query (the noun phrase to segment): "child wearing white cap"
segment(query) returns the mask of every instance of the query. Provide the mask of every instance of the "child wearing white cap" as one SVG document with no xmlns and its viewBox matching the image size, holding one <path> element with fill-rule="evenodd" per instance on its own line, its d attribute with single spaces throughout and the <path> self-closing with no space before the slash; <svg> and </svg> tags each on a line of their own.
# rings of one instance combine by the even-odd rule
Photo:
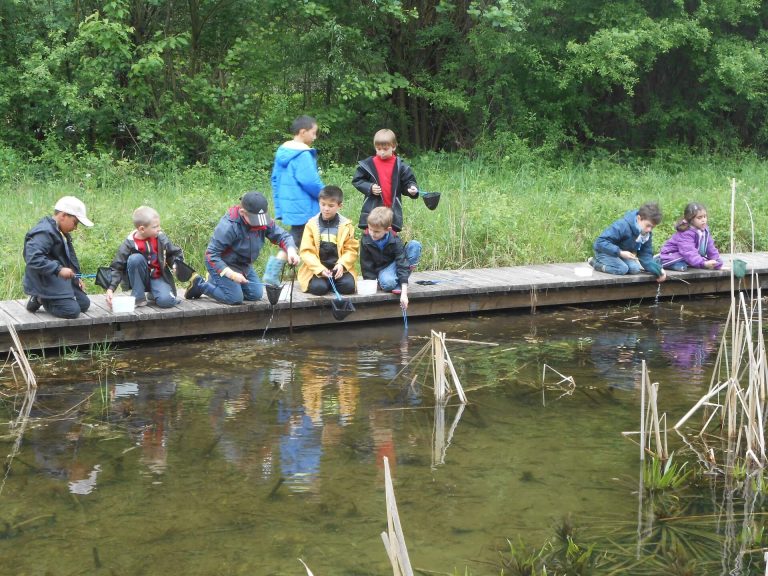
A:
<svg viewBox="0 0 768 576">
<path fill-rule="evenodd" d="M 72 319 L 89 308 L 91 302 L 83 289 L 83 284 L 79 277 L 80 268 L 70 234 L 81 223 L 88 228 L 94 225 L 87 217 L 86 208 L 82 201 L 72 196 L 64 196 L 55 203 L 53 216 L 43 217 L 25 236 L 23 253 L 26 265 L 23 282 L 24 292 L 31 296 L 26 306 L 28 311 L 35 312 L 42 306 L 49 313 L 58 317 Z"/>
</svg>

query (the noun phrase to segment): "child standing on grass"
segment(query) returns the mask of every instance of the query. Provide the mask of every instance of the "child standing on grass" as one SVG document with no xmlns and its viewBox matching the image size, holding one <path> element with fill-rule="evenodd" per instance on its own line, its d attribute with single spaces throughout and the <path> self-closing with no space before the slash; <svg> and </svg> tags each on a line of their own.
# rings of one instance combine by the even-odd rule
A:
<svg viewBox="0 0 768 576">
<path fill-rule="evenodd" d="M 393 213 L 392 230 L 399 232 L 403 226 L 403 215 L 401 198 L 403 193 L 413 199 L 418 199 L 419 193 L 415 177 L 410 166 L 398 158 L 395 154 L 397 143 L 395 133 L 388 129 L 381 129 L 374 136 L 374 146 L 376 154 L 359 162 L 352 183 L 365 197 L 360 216 L 358 227 L 364 230 L 368 225 L 368 215 L 375 207 L 384 206 L 392 209 Z"/>
<path fill-rule="evenodd" d="M 117 253 L 111 264 L 111 281 L 106 293 L 107 304 L 111 306 L 115 289 L 122 283 L 125 289 L 130 289 L 135 299 L 135 307 L 141 307 L 147 304 L 146 293 L 149 293 L 159 308 L 171 308 L 179 302 L 176 297 L 176 288 L 171 268 L 179 261 L 183 261 L 183 252 L 181 248 L 172 243 L 161 230 L 159 213 L 149 206 L 139 206 L 133 213 L 134 230 L 130 232 L 118 249 Z"/>
<path fill-rule="evenodd" d="M 411 272 L 419 262 L 422 248 L 420 243 L 416 239 L 404 244 L 392 227 L 393 213 L 391 209 L 386 207 L 376 207 L 370 213 L 367 220 L 368 226 L 362 237 L 361 244 L 361 271 L 364 279 L 377 279 L 382 290 L 389 291 L 395 294 L 400 294 L 400 302 L 403 309 L 407 309 L 408 304 L 407 287 Z"/>
<path fill-rule="evenodd" d="M 198 274 L 194 274 L 185 295 L 188 299 L 200 298 L 203 294 L 225 304 L 241 304 L 244 300 L 253 301 L 261 299 L 263 292 L 262 284 L 252 266 L 259 255 L 266 239 L 286 251 L 288 263 L 296 265 L 299 260 L 292 236 L 275 223 L 267 214 L 268 204 L 266 199 L 261 193 L 253 191 L 245 194 L 238 205 L 232 206 L 220 220 L 214 231 L 205 253 L 205 264 L 209 274 L 209 280 L 205 281 Z"/>
<path fill-rule="evenodd" d="M 317 150 L 311 147 L 317 137 L 318 125 L 313 117 L 304 115 L 297 118 L 291 125 L 292 139 L 282 144 L 276 151 L 271 180 L 275 210 L 275 217 L 285 225 L 290 225 L 290 232 L 296 246 L 301 244 L 304 228 L 308 220 L 319 212 L 318 196 L 324 185 L 319 175 L 317 164 Z M 265 271 L 264 282 L 268 284 L 279 284 L 278 278 L 284 264 L 285 253 L 281 251 L 276 257 L 270 258 Z"/>
<path fill-rule="evenodd" d="M 88 228 L 94 225 L 86 216 L 86 207 L 82 201 L 72 196 L 65 196 L 58 200 L 54 207 L 54 215 L 42 218 L 25 236 L 23 254 L 26 265 L 23 282 L 23 287 L 26 294 L 31 295 L 25 307 L 30 312 L 36 312 L 42 305 L 46 311 L 54 316 L 73 320 L 90 307 L 90 301 L 79 276 L 80 268 L 70 234 L 81 223 Z"/>
<path fill-rule="evenodd" d="M 707 224 L 708 220 L 707 210 L 703 204 L 695 202 L 687 204 L 685 208 L 683 218 L 676 223 L 676 233 L 663 244 L 660 253 L 660 260 L 663 268 L 678 271 L 685 271 L 689 267 L 695 268 L 720 269 L 723 264 Z"/>
<path fill-rule="evenodd" d="M 329 279 L 332 279 L 339 293 L 344 294 L 353 294 L 356 288 L 355 275 L 351 272 L 357 259 L 359 243 L 355 238 L 355 226 L 349 219 L 339 214 L 343 201 L 343 192 L 338 186 L 325 186 L 319 194 L 320 212 L 307 222 L 300 248 L 300 256 L 302 264 L 298 272 L 298 278 L 302 291 L 317 295 L 324 295 L 332 289 Z"/>
<path fill-rule="evenodd" d="M 665 282 L 666 275 L 660 264 L 656 263 L 653 258 L 652 241 L 652 229 L 661 222 L 662 214 L 656 203 L 646 203 L 637 210 L 630 210 L 603 231 L 594 243 L 594 258 L 589 258 L 588 263 L 600 272 L 619 275 L 636 274 L 644 270 L 656 276 L 657 282 Z"/>
</svg>

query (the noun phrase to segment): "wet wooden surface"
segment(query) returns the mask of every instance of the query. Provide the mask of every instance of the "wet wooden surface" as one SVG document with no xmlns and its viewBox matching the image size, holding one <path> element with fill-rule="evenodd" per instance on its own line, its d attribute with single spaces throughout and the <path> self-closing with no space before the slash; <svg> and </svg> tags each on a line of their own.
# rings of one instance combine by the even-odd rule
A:
<svg viewBox="0 0 768 576">
<path fill-rule="evenodd" d="M 559 263 L 500 268 L 428 271 L 413 273 L 409 287 L 409 317 L 468 313 L 507 309 L 525 309 L 534 312 L 538 307 L 646 299 L 688 297 L 729 292 L 731 287 L 730 255 L 724 255 L 725 267 L 719 271 L 696 270 L 680 273 L 668 272 L 669 280 L 659 286 L 651 275 L 616 276 L 595 272 L 587 277 L 576 275 L 576 268 L 591 270 L 586 263 Z M 12 322 L 26 347 L 34 349 L 105 343 L 136 342 L 155 339 L 224 334 L 287 328 L 291 325 L 296 328 L 339 324 L 331 314 L 331 296 L 317 297 L 301 293 L 297 283 L 294 288 L 292 307 L 287 300 L 288 284 L 280 303 L 271 307 L 265 297 L 260 301 L 233 306 L 221 304 L 205 297 L 197 300 L 185 300 L 171 309 L 161 309 L 151 305 L 126 314 L 115 314 L 107 306 L 103 295 L 91 295 L 91 308 L 74 321 L 56 318 L 42 310 L 32 314 L 25 310 L 26 299 L 0 302 L 0 351 L 7 352 L 11 343 L 7 325 Z M 348 296 L 357 309 L 342 322 L 351 323 L 401 318 L 399 296 L 379 292 L 369 296 Z M 768 252 L 733 255 L 747 262 L 749 274 L 741 281 L 735 280 L 736 288 L 746 289 L 768 281 Z M 417 285 L 418 280 L 434 281 L 433 285 Z"/>
</svg>

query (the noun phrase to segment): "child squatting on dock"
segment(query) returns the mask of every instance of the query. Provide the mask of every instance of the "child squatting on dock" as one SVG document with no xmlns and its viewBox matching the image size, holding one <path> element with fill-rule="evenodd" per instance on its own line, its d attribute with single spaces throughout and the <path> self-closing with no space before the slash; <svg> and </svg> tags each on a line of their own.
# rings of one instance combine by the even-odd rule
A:
<svg viewBox="0 0 768 576">
<path fill-rule="evenodd" d="M 81 223 L 88 228 L 94 225 L 87 217 L 85 204 L 74 196 L 64 196 L 55 203 L 53 216 L 43 217 L 25 236 L 23 254 L 26 265 L 23 282 L 24 292 L 30 296 L 25 308 L 30 312 L 35 312 L 42 306 L 46 311 L 54 316 L 69 319 L 73 319 L 88 310 L 91 301 L 85 293 L 82 281 L 79 277 L 80 267 L 70 233 Z"/>
<path fill-rule="evenodd" d="M 135 299 L 135 307 L 141 307 L 147 304 L 147 292 L 159 308 L 169 308 L 175 306 L 179 301 L 176 296 L 176 289 L 172 268 L 179 261 L 183 261 L 183 250 L 172 242 L 161 230 L 159 213 L 149 206 L 139 206 L 133 213 L 132 219 L 134 228 L 121 244 L 111 264 L 111 279 L 109 287 L 106 291 L 106 303 L 111 306 L 114 291 L 121 283 L 124 290 L 129 288 Z"/>
<path fill-rule="evenodd" d="M 683 218 L 676 223 L 676 233 L 663 244 L 659 257 L 663 268 L 678 271 L 686 271 L 688 267 L 708 269 L 721 269 L 723 262 L 715 245 L 709 228 L 707 211 L 703 204 L 696 202 L 688 204 L 684 210 Z"/>
<path fill-rule="evenodd" d="M 372 210 L 368 216 L 368 226 L 362 237 L 361 244 L 361 271 L 364 279 L 376 279 L 382 290 L 389 291 L 395 294 L 400 294 L 400 304 L 403 309 L 407 309 L 409 301 L 407 293 L 407 288 L 410 275 L 419 262 L 422 248 L 420 243 L 416 240 L 411 240 L 405 244 L 392 228 L 393 213 L 390 208 L 380 206 Z"/>
<path fill-rule="evenodd" d="M 343 203 L 343 192 L 338 186 L 326 186 L 320 191 L 319 198 L 320 212 L 309 220 L 304 229 L 300 252 L 302 264 L 298 272 L 298 278 L 302 291 L 317 295 L 324 295 L 332 289 L 332 281 L 340 294 L 354 294 L 356 287 L 354 266 L 358 256 L 359 243 L 355 236 L 355 226 L 350 220 L 339 213 Z"/>
<path fill-rule="evenodd" d="M 252 266 L 267 239 L 287 252 L 287 261 L 293 265 L 298 264 L 299 259 L 295 244 L 291 235 L 275 223 L 268 215 L 268 202 L 261 193 L 254 191 L 245 194 L 241 199 L 240 204 L 232 206 L 220 220 L 213 233 L 205 253 L 205 263 L 210 279 L 206 281 L 198 275 L 194 275 L 185 295 L 188 299 L 200 298 L 203 294 L 225 304 L 241 304 L 244 300 L 253 301 L 261 299 L 263 292 L 262 284 Z"/>
<path fill-rule="evenodd" d="M 630 210 L 604 230 L 594 243 L 594 257 L 589 258 L 588 262 L 597 271 L 616 275 L 636 274 L 644 270 L 656 276 L 656 282 L 664 282 L 667 276 L 660 264 L 654 261 L 652 245 L 652 229 L 661 222 L 662 214 L 656 203 L 646 203 L 637 210 Z"/>
</svg>

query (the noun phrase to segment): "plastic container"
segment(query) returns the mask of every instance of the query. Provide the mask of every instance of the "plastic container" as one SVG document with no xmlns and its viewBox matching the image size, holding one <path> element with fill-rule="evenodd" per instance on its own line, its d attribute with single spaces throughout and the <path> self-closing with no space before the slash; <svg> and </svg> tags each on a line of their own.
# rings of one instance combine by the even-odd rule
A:
<svg viewBox="0 0 768 576">
<path fill-rule="evenodd" d="M 135 298 L 132 296 L 114 296 L 112 300 L 112 310 L 114 314 L 121 313 L 133 313 L 135 310 Z"/>
<path fill-rule="evenodd" d="M 378 288 L 377 285 L 377 280 L 369 280 L 359 279 L 357 282 L 357 294 L 363 296 L 367 296 L 372 295 L 376 293 Z"/>
<path fill-rule="evenodd" d="M 574 267 L 574 275 L 581 277 L 591 277 L 593 273 L 593 268 L 585 266 Z"/>
</svg>

